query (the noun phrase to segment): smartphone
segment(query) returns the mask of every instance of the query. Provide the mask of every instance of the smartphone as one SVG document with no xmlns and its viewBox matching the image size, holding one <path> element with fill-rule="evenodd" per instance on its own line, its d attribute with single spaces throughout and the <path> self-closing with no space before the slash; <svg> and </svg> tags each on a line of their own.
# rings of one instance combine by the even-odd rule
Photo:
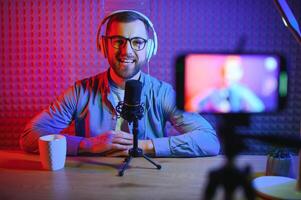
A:
<svg viewBox="0 0 301 200">
<path fill-rule="evenodd" d="M 189 53 L 184 55 L 179 56 L 176 61 L 176 81 L 177 103 L 178 108 L 188 112 L 209 113 L 263 113 L 276 112 L 284 108 L 286 100 L 288 87 L 288 80 L 287 73 L 284 66 L 284 62 L 281 56 L 273 54 L 237 54 L 205 53 Z"/>
</svg>

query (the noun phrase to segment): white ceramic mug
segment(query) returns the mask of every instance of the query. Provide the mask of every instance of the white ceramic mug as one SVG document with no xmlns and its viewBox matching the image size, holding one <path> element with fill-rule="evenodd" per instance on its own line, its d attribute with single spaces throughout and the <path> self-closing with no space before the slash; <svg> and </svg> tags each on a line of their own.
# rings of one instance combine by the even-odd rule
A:
<svg viewBox="0 0 301 200">
<path fill-rule="evenodd" d="M 54 171 L 54 170 L 58 170 L 64 168 L 66 157 L 66 140 L 65 136 L 56 134 L 51 134 L 53 135 L 49 135 L 41 136 L 39 139 L 39 146 L 40 158 L 42 165 L 44 169 Z"/>
</svg>

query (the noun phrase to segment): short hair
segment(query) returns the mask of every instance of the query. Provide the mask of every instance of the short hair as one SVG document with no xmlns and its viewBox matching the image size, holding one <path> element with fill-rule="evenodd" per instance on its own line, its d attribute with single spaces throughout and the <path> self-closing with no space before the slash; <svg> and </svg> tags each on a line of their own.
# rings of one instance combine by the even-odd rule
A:
<svg viewBox="0 0 301 200">
<path fill-rule="evenodd" d="M 144 23 L 147 33 L 149 33 L 150 25 L 147 19 L 146 19 L 142 16 L 134 12 L 129 11 L 125 11 L 123 12 L 117 13 L 111 16 L 108 21 L 106 29 L 106 35 L 108 35 L 111 26 L 114 21 L 121 22 L 126 22 L 124 23 L 131 22 L 138 20 L 142 21 Z"/>
</svg>

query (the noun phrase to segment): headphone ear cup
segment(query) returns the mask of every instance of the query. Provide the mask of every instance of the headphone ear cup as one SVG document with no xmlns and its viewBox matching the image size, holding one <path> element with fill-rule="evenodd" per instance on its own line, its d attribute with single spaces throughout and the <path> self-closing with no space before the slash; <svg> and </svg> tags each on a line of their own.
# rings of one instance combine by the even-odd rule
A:
<svg viewBox="0 0 301 200">
<path fill-rule="evenodd" d="M 146 55 L 147 61 L 151 61 L 150 60 L 153 55 L 154 51 L 154 41 L 151 39 L 149 39 L 147 43 L 147 54 Z"/>
</svg>

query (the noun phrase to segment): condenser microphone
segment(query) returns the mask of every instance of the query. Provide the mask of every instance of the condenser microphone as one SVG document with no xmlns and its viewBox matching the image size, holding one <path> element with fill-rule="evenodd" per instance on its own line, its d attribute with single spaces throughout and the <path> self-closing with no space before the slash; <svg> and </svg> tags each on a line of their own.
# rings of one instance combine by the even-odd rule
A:
<svg viewBox="0 0 301 200">
<path fill-rule="evenodd" d="M 142 88 L 142 84 L 140 81 L 136 80 L 127 80 L 125 84 L 125 91 L 124 100 L 123 102 L 119 102 L 116 108 L 117 113 L 124 119 L 128 121 L 130 123 L 135 120 L 141 119 L 143 117 L 143 113 L 144 109 L 142 104 L 140 104 L 141 94 Z"/>
<path fill-rule="evenodd" d="M 132 123 L 133 122 L 132 130 L 133 138 L 133 148 L 129 149 L 128 154 L 129 154 L 127 158 L 125 159 L 123 164 L 120 170 L 119 171 L 119 176 L 123 176 L 124 172 L 128 166 L 133 157 L 143 157 L 148 161 L 154 165 L 155 165 L 157 169 L 161 169 L 161 165 L 158 164 L 153 161 L 147 156 L 143 153 L 143 149 L 139 148 L 138 145 L 138 134 L 139 136 L 138 122 L 143 116 L 143 110 L 144 112 L 143 104 L 140 103 L 142 84 L 140 81 L 136 80 L 130 80 L 125 82 L 125 91 L 124 100 L 123 102 L 119 102 L 116 108 L 117 113 L 124 119 L 128 121 L 128 123 Z"/>
</svg>

